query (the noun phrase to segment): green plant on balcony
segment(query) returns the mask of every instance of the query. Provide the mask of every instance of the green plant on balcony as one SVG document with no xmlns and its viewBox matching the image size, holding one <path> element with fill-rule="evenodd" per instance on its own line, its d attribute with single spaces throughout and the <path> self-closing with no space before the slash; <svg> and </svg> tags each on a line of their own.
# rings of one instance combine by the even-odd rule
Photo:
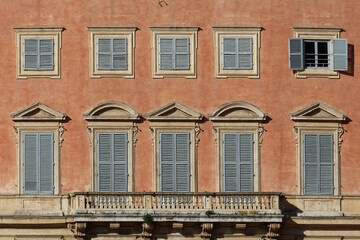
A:
<svg viewBox="0 0 360 240">
<path fill-rule="evenodd" d="M 145 214 L 142 218 L 145 224 L 149 225 L 150 227 L 152 225 L 153 221 L 153 217 L 148 213 L 146 214 Z"/>
</svg>

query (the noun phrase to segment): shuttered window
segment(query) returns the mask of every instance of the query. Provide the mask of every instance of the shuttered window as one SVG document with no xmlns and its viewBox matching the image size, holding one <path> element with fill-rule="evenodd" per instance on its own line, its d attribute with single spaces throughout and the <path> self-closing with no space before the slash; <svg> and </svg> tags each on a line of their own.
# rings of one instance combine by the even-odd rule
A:
<svg viewBox="0 0 360 240">
<path fill-rule="evenodd" d="M 159 66 L 160 70 L 186 70 L 190 69 L 190 63 L 189 38 L 159 38 Z"/>
<path fill-rule="evenodd" d="M 188 133 L 160 133 L 160 191 L 167 192 L 188 192 L 190 189 L 190 171 L 189 167 L 190 153 L 190 140 L 189 142 L 190 134 Z"/>
<path fill-rule="evenodd" d="M 232 38 L 222 38 L 222 65 L 223 69 L 253 69 L 252 63 L 253 55 L 252 38 L 236 37 Z"/>
<path fill-rule="evenodd" d="M 24 155 L 24 188 L 23 190 L 25 194 L 53 194 L 53 151 L 53 133 L 24 133 L 23 137 L 24 137 L 23 143 L 24 149 L 23 153 Z"/>
<path fill-rule="evenodd" d="M 127 50 L 127 38 L 97 38 L 97 70 L 128 70 L 127 57 L 128 57 Z"/>
<path fill-rule="evenodd" d="M 54 70 L 54 39 L 24 39 L 24 70 L 33 70 L 37 71 L 48 70 Z"/>
<path fill-rule="evenodd" d="M 309 195 L 331 195 L 334 193 L 333 174 L 333 136 L 330 134 L 304 134 L 304 194 Z"/>
<path fill-rule="evenodd" d="M 98 191 L 103 192 L 126 192 L 128 188 L 127 187 L 127 181 L 128 177 L 127 170 L 127 157 L 128 142 L 127 133 L 97 133 L 98 157 Z"/>
<path fill-rule="evenodd" d="M 223 133 L 223 183 L 225 192 L 249 192 L 253 191 L 253 133 Z"/>
</svg>

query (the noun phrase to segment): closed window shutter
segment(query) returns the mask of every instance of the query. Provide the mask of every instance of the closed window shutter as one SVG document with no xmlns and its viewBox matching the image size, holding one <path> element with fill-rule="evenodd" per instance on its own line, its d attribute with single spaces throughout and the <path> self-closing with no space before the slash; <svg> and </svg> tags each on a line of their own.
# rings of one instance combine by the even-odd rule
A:
<svg viewBox="0 0 360 240">
<path fill-rule="evenodd" d="M 96 59 L 98 60 L 97 67 L 100 70 L 110 70 L 112 66 L 112 51 L 111 44 L 112 46 L 111 39 L 102 38 L 98 38 L 97 49 L 98 52 L 97 53 L 98 58 Z"/>
<path fill-rule="evenodd" d="M 239 141 L 239 147 L 240 179 L 240 187 L 239 191 L 242 192 L 249 192 L 253 191 L 253 141 L 252 137 L 253 138 L 251 133 L 241 133 L 238 135 Z"/>
<path fill-rule="evenodd" d="M 36 39 L 24 39 L 24 69 L 27 70 L 38 70 L 38 40 Z"/>
<path fill-rule="evenodd" d="M 189 133 L 177 133 L 176 135 L 175 133 L 176 141 L 176 170 L 176 191 L 179 192 L 187 192 L 190 190 L 189 177 Z"/>
<path fill-rule="evenodd" d="M 127 172 L 127 143 L 127 134 L 125 133 L 115 133 L 113 134 L 114 148 L 114 191 L 117 192 L 126 192 L 127 190 L 127 178 L 128 180 Z"/>
<path fill-rule="evenodd" d="M 160 191 L 167 192 L 171 192 L 175 191 L 174 165 L 175 151 L 175 143 L 174 134 L 170 133 L 160 133 Z"/>
<path fill-rule="evenodd" d="M 25 133 L 24 136 L 24 193 L 37 193 L 38 187 L 38 168 L 37 153 L 38 149 L 37 148 L 37 134 L 31 134 Z"/>
<path fill-rule="evenodd" d="M 327 194 L 333 194 L 333 185 L 334 187 L 333 180 L 333 144 L 332 135 L 328 135 L 322 134 L 320 135 L 319 136 L 319 151 L 320 157 L 319 155 L 320 175 L 320 180 L 319 193 L 320 195 Z"/>
<path fill-rule="evenodd" d="M 174 38 L 175 44 L 175 69 L 181 70 L 188 69 L 189 69 L 190 65 L 189 64 L 189 39 L 187 38 L 176 38 L 175 40 Z"/>
<path fill-rule="evenodd" d="M 223 60 L 223 69 L 236 69 L 237 65 L 237 53 L 236 55 L 237 47 L 237 43 L 236 38 L 223 38 L 223 56 L 222 54 Z"/>
<path fill-rule="evenodd" d="M 303 39 L 301 38 L 289 38 L 289 68 L 292 70 L 303 70 L 304 68 L 304 56 Z"/>
<path fill-rule="evenodd" d="M 306 194 L 313 195 L 318 194 L 318 188 L 319 184 L 318 177 L 318 136 L 315 134 L 305 134 L 304 141 L 305 139 L 304 148 L 304 193 Z"/>
<path fill-rule="evenodd" d="M 112 39 L 113 43 L 113 69 L 116 70 L 127 70 L 128 67 L 127 62 L 127 39 L 125 38 L 119 38 L 115 39 Z"/>
<path fill-rule="evenodd" d="M 174 53 L 174 39 L 172 38 L 160 38 L 159 41 L 159 68 L 162 70 L 169 70 L 174 69 L 175 60 L 173 59 L 175 54 Z"/>
<path fill-rule="evenodd" d="M 53 39 L 39 39 L 39 70 L 52 70 L 54 69 L 53 56 L 54 52 L 53 47 L 54 44 Z"/>
<path fill-rule="evenodd" d="M 224 133 L 223 138 L 223 155 L 224 160 L 223 165 L 224 191 L 227 192 L 234 192 L 238 191 L 239 187 L 239 182 L 238 157 L 239 153 L 237 145 L 237 134 L 235 133 Z"/>
<path fill-rule="evenodd" d="M 108 192 L 112 191 L 112 186 L 111 182 L 113 169 L 112 167 L 111 160 L 112 155 L 111 146 L 111 134 L 109 133 L 99 133 L 98 136 L 98 191 L 103 192 Z"/>
<path fill-rule="evenodd" d="M 332 48 L 333 58 L 333 70 L 346 71 L 348 70 L 348 50 L 347 39 L 334 39 L 332 40 L 332 44 L 333 50 Z"/>
<path fill-rule="evenodd" d="M 252 69 L 252 38 L 238 38 L 238 65 L 238 69 Z"/>
<path fill-rule="evenodd" d="M 52 194 L 53 192 L 53 134 L 49 133 L 50 134 L 43 133 L 45 134 L 39 134 L 39 162 L 40 170 L 39 168 L 40 177 L 39 175 L 40 188 L 39 192 L 45 194 Z"/>
</svg>

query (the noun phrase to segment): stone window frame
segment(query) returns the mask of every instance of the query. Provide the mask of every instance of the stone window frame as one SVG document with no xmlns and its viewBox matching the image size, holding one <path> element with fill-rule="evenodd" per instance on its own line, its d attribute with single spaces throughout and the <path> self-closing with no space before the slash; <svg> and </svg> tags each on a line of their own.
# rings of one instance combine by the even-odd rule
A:
<svg viewBox="0 0 360 240">
<path fill-rule="evenodd" d="M 18 194 L 24 194 L 24 148 L 23 150 L 24 133 L 53 133 L 53 158 L 54 162 L 53 177 L 53 183 L 54 185 L 53 194 L 56 195 L 60 194 L 60 150 L 63 140 L 62 135 L 64 131 L 63 122 L 67 120 L 67 115 L 44 104 L 38 102 L 15 113 L 10 115 L 14 123 L 14 131 L 15 135 L 18 169 Z"/>
<path fill-rule="evenodd" d="M 319 134 L 331 134 L 333 137 L 333 162 L 334 166 L 333 170 L 334 188 L 334 195 L 340 195 L 341 191 L 340 170 L 340 146 L 342 142 L 341 136 L 344 132 L 341 124 L 347 119 L 346 115 L 320 102 L 317 102 L 296 112 L 290 114 L 291 119 L 293 120 L 295 124 L 294 128 L 296 148 L 297 168 L 297 191 L 299 195 L 304 195 L 304 159 L 303 152 L 304 148 L 303 144 L 304 138 L 304 134 L 310 133 Z"/>
<path fill-rule="evenodd" d="M 197 112 L 177 102 L 172 102 L 162 107 L 147 114 L 147 118 L 150 122 L 150 130 L 152 138 L 151 138 L 153 149 L 153 187 L 154 191 L 160 191 L 160 143 L 159 145 L 160 137 L 160 133 L 190 133 L 190 157 L 189 161 L 190 173 L 190 192 L 197 192 L 197 157 L 198 135 L 200 132 L 199 122 L 203 119 L 203 114 Z"/>
<path fill-rule="evenodd" d="M 187 26 L 183 27 L 175 26 L 150 26 L 151 36 L 152 60 L 152 77 L 155 78 L 173 77 L 196 78 L 197 76 L 196 72 L 197 64 L 197 59 L 196 55 L 197 49 L 197 33 L 200 28 L 195 26 Z M 189 38 L 190 48 L 189 46 L 190 58 L 189 62 L 190 64 L 190 70 L 160 70 L 159 63 L 159 48 L 158 46 L 160 38 Z"/>
<path fill-rule="evenodd" d="M 98 133 L 105 133 L 126 132 L 128 137 L 128 160 L 127 165 L 128 183 L 127 192 L 134 192 L 134 164 L 135 154 L 134 150 L 137 142 L 136 135 L 138 131 L 137 123 L 141 117 L 135 110 L 126 104 L 121 102 L 104 102 L 97 105 L 87 112 L 83 114 L 84 119 L 88 122 L 88 128 L 90 149 L 91 171 L 92 180 L 91 181 L 91 191 L 97 192 L 98 186 L 98 172 L 97 165 L 98 167 L 97 150 L 98 152 L 97 143 Z"/>
<path fill-rule="evenodd" d="M 14 28 L 16 35 L 16 76 L 18 79 L 22 79 L 38 77 L 60 78 L 61 74 L 61 55 L 61 33 L 66 28 L 62 27 L 16 27 Z M 54 54 L 53 58 L 54 68 L 53 70 L 24 70 L 24 58 L 23 60 L 24 52 L 24 39 L 30 39 L 28 38 L 37 39 L 53 39 L 54 45 Z"/>
<path fill-rule="evenodd" d="M 135 74 L 134 70 L 135 58 L 134 60 L 135 42 L 135 32 L 138 28 L 134 26 L 89 26 L 87 28 L 89 32 L 89 45 L 90 55 L 89 53 L 90 78 L 116 77 L 129 78 L 134 78 Z M 127 58 L 128 70 L 101 70 L 97 69 L 97 38 L 127 38 Z"/>
<path fill-rule="evenodd" d="M 214 36 L 215 58 L 215 78 L 227 78 L 231 77 L 246 78 L 260 78 L 260 50 L 261 44 L 260 37 L 260 33 L 263 28 L 259 26 L 213 26 Z M 227 37 L 247 37 L 252 38 L 253 50 L 253 56 L 252 61 L 253 65 L 253 69 L 222 69 L 222 49 L 221 40 Z"/>
<path fill-rule="evenodd" d="M 294 26 L 293 29 L 295 38 L 301 38 L 305 40 L 309 39 L 310 40 L 329 40 L 329 55 L 330 57 L 329 68 L 306 68 L 303 70 L 294 70 L 296 78 L 320 77 L 335 78 L 341 77 L 339 71 L 333 70 L 333 66 L 332 47 L 332 39 L 340 39 L 340 33 L 343 29 L 340 27 L 312 27 Z"/>
<path fill-rule="evenodd" d="M 267 114 L 262 111 L 253 105 L 245 102 L 230 102 L 218 107 L 209 117 L 213 124 L 213 131 L 215 139 L 216 155 L 216 192 L 223 192 L 223 152 L 223 133 L 253 133 L 253 156 L 254 178 L 253 180 L 254 186 L 253 192 L 261 192 L 260 159 L 260 148 L 262 141 L 261 137 L 264 131 L 262 124 L 267 118 Z"/>
</svg>

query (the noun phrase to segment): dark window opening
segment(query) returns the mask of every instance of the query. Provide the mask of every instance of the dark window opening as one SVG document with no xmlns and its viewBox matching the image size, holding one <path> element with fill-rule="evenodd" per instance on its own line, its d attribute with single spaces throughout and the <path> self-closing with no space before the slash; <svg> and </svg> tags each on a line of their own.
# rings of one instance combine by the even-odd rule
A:
<svg viewBox="0 0 360 240">
<path fill-rule="evenodd" d="M 329 46 L 329 41 L 323 40 L 306 40 L 304 41 L 305 47 L 305 64 L 306 68 L 329 68 L 330 61 Z"/>
</svg>

